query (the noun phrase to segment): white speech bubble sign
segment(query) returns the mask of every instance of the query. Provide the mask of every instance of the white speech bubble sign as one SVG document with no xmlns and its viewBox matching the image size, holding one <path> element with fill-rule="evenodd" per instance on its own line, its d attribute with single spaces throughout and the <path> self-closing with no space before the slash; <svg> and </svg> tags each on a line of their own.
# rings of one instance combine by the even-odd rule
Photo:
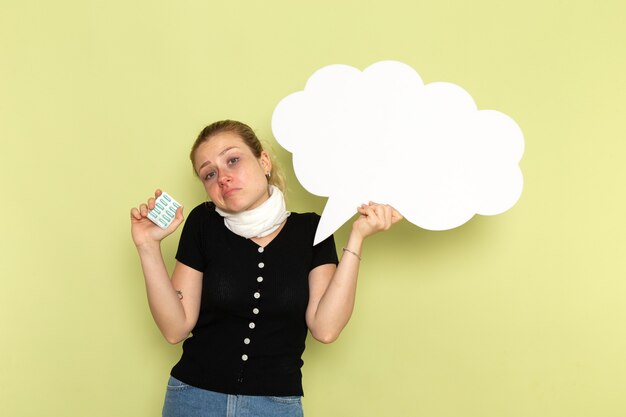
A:
<svg viewBox="0 0 626 417">
<path fill-rule="evenodd" d="M 371 201 L 389 204 L 395 208 L 411 223 L 428 230 L 448 230 L 464 224 L 476 214 L 495 215 L 506 211 L 518 201 L 523 187 L 523 178 L 519 163 L 525 150 L 522 131 L 512 118 L 496 110 L 479 110 L 471 96 L 462 87 L 446 82 L 435 82 L 424 85 L 418 73 L 408 65 L 397 61 L 381 61 L 361 71 L 348 65 L 330 65 L 317 70 L 308 80 L 303 90 L 290 94 L 278 103 L 272 115 L 272 131 L 279 144 L 292 153 L 295 174 L 304 188 L 315 195 L 328 197 L 315 237 L 315 245 L 333 233 L 355 214 L 359 205 Z"/>
</svg>

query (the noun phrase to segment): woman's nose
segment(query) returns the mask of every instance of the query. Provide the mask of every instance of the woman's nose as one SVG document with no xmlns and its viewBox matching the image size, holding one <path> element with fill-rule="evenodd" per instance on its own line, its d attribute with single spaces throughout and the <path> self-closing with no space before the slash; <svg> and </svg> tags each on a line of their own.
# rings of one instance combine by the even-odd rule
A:
<svg viewBox="0 0 626 417">
<path fill-rule="evenodd" d="M 229 183 L 231 180 L 231 176 L 224 172 L 220 172 L 218 175 L 218 182 L 221 186 L 222 185 Z"/>
</svg>

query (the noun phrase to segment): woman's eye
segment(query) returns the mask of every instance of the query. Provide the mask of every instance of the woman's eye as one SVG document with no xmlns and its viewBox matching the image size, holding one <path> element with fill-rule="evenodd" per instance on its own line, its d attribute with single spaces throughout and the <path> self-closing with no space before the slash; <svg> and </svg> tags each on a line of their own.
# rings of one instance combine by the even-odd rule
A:
<svg viewBox="0 0 626 417">
<path fill-rule="evenodd" d="M 208 172 L 205 176 L 205 180 L 209 180 L 214 178 L 216 174 L 214 171 L 212 171 Z"/>
<path fill-rule="evenodd" d="M 239 160 L 241 158 L 237 157 L 233 157 L 228 160 L 228 164 L 231 165 L 232 165 L 236 164 Z"/>
</svg>

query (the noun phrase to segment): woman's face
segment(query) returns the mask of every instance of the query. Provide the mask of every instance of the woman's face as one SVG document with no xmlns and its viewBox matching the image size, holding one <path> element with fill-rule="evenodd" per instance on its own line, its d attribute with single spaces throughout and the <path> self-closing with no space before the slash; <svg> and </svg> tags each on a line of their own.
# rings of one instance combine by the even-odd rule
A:
<svg viewBox="0 0 626 417">
<path fill-rule="evenodd" d="M 256 208 L 269 198 L 268 182 L 265 176 L 271 169 L 271 163 L 268 154 L 264 151 L 260 158 L 256 158 L 251 150 L 239 136 L 232 132 L 221 132 L 212 136 L 198 147 L 194 156 L 194 167 L 211 201 L 221 210 L 232 213 L 236 213 Z"/>
</svg>

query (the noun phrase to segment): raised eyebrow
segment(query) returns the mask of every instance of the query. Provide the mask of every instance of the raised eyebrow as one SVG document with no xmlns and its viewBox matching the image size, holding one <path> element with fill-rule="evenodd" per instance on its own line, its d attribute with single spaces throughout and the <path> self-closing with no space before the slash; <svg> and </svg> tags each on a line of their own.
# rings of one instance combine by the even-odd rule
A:
<svg viewBox="0 0 626 417">
<path fill-rule="evenodd" d="M 218 156 L 222 156 L 223 155 L 229 151 L 233 149 L 237 149 L 240 147 L 236 146 L 232 146 L 228 147 L 221 152 L 220 153 Z"/>
<path fill-rule="evenodd" d="M 222 156 L 230 150 L 240 148 L 237 146 L 230 146 L 222 150 L 218 155 L 218 157 Z M 208 161 L 203 162 L 197 170 L 199 173 L 200 171 L 200 170 L 206 166 L 211 164 L 211 161 L 207 160 Z"/>
<path fill-rule="evenodd" d="M 211 162 L 207 160 L 198 167 L 197 170 L 198 175 L 199 175 L 201 170 L 208 165 L 212 164 L 211 163 Z"/>
</svg>

